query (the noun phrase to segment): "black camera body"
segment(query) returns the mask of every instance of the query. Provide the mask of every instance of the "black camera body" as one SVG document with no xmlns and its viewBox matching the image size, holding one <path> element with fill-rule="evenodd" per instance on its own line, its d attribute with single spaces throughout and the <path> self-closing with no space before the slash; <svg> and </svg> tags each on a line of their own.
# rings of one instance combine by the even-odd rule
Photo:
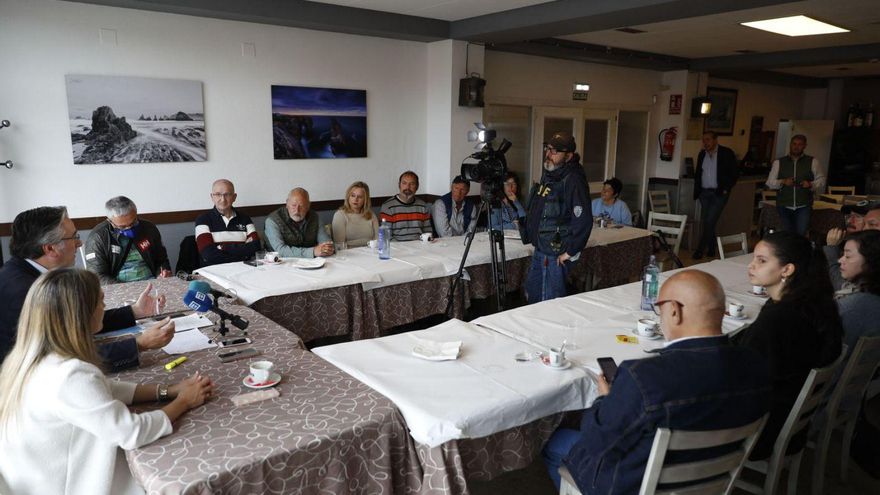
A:
<svg viewBox="0 0 880 495">
<path fill-rule="evenodd" d="M 482 149 L 469 156 L 461 165 L 461 176 L 467 180 L 482 184 L 482 196 L 488 200 L 495 200 L 498 194 L 503 190 L 503 186 L 507 173 L 507 165 L 505 154 L 513 144 L 504 138 L 497 149 L 493 148 L 491 141 L 487 141 Z M 477 162 L 471 162 L 467 160 L 474 160 Z"/>
</svg>

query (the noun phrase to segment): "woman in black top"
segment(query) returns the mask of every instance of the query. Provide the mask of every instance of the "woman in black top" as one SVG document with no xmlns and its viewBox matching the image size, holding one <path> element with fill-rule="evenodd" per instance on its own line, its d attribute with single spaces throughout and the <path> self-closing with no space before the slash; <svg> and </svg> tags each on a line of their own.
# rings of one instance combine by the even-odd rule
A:
<svg viewBox="0 0 880 495">
<path fill-rule="evenodd" d="M 756 245 L 752 262 L 747 266 L 751 284 L 765 287 L 770 298 L 762 308 L 754 323 L 734 337 L 735 343 L 753 348 L 766 357 L 770 367 L 773 391 L 770 417 L 751 455 L 751 459 L 763 459 L 769 457 L 779 433 L 811 369 L 829 365 L 840 355 L 843 332 L 824 255 L 805 238 L 790 232 L 777 232 L 766 237 Z M 805 444 L 805 435 L 797 435 L 789 445 L 789 453 L 798 452 Z"/>
</svg>

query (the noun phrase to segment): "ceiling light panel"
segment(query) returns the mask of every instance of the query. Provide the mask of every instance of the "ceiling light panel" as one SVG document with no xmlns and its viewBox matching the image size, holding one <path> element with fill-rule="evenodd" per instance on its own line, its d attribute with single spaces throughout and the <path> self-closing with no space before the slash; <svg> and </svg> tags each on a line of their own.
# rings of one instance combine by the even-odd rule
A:
<svg viewBox="0 0 880 495">
<path fill-rule="evenodd" d="M 788 17 L 740 23 L 745 26 L 791 37 L 850 32 L 849 30 L 813 19 L 803 15 L 797 15 Z"/>
</svg>

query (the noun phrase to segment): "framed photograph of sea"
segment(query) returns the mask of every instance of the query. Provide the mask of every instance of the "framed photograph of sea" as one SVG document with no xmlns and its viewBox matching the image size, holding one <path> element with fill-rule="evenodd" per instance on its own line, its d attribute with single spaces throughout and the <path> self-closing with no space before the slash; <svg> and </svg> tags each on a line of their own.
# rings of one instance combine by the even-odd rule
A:
<svg viewBox="0 0 880 495">
<path fill-rule="evenodd" d="M 357 90 L 273 85 L 271 89 L 274 159 L 358 158 L 367 157 L 367 110 L 365 90 Z"/>
<path fill-rule="evenodd" d="M 205 161 L 207 157 L 202 84 L 200 81 L 118 76 L 66 75 L 66 83 L 74 164 L 101 164 Z"/>
</svg>

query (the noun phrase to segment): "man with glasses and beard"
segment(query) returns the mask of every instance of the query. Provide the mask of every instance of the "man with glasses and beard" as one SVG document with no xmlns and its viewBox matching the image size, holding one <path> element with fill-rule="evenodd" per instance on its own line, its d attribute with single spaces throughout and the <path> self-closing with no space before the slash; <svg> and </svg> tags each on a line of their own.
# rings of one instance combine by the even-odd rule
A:
<svg viewBox="0 0 880 495">
<path fill-rule="evenodd" d="M 585 174 L 577 153 L 575 140 L 569 133 L 557 132 L 545 143 L 543 171 L 540 183 L 533 185 L 526 208 L 526 217 L 519 220 L 520 231 L 523 242 L 533 244 L 535 249 L 526 284 L 527 299 L 530 304 L 567 295 L 566 278 L 572 267 L 578 260 L 587 243 L 592 227 L 592 212 Z"/>
</svg>

